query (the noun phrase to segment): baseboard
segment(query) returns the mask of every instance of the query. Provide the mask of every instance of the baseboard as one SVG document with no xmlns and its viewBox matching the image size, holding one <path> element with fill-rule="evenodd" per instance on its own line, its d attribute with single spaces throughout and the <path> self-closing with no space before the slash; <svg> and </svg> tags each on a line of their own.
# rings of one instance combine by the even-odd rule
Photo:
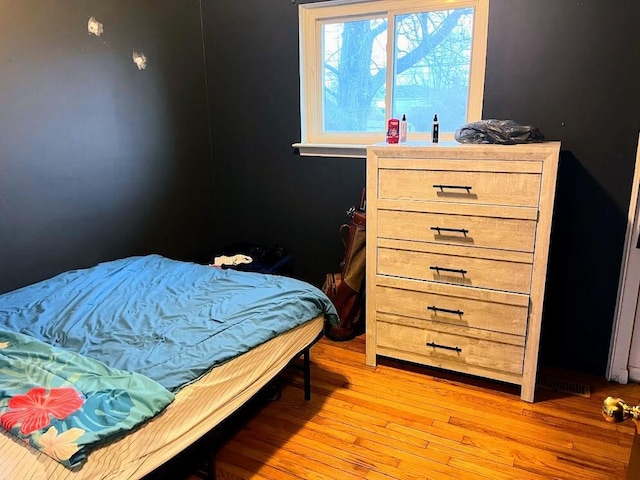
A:
<svg viewBox="0 0 640 480">
<path fill-rule="evenodd" d="M 627 384 L 629 381 L 629 376 L 630 376 L 628 368 L 621 368 L 616 370 L 609 373 L 607 380 L 621 384 Z M 640 374 L 640 370 L 637 369 L 639 374 Z"/>
<path fill-rule="evenodd" d="M 634 367 L 629 366 L 628 370 L 629 374 L 628 377 L 628 381 L 630 381 L 638 383 L 640 382 L 640 368 Z"/>
</svg>

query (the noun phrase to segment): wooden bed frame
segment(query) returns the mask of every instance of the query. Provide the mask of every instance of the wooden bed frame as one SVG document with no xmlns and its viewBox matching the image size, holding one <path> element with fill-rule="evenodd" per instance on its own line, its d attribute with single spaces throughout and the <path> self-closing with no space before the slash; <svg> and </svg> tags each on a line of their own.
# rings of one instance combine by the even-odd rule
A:
<svg viewBox="0 0 640 480">
<path fill-rule="evenodd" d="M 201 378 L 185 387 L 176 394 L 176 399 L 161 413 L 134 431 L 91 452 L 86 463 L 80 469 L 70 470 L 54 460 L 3 431 L 0 437 L 0 461 L 2 478 L 10 479 L 57 480 L 89 480 L 138 479 L 152 472 L 202 437 L 243 405 L 293 360 L 303 355 L 305 399 L 310 399 L 310 347 L 323 335 L 324 317 L 318 317 L 292 329 L 236 358 L 213 369 Z M 213 479 L 215 467 L 210 461 L 208 474 Z"/>
</svg>

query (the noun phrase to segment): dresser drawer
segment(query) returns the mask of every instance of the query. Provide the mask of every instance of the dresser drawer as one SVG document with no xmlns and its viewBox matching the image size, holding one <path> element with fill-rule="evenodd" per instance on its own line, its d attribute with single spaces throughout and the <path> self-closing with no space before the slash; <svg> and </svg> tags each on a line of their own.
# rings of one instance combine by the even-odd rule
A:
<svg viewBox="0 0 640 480">
<path fill-rule="evenodd" d="M 468 172 L 426 169 L 422 170 L 410 169 L 382 169 L 378 170 L 378 181 L 379 185 L 378 196 L 382 199 L 400 199 L 454 202 L 522 206 L 537 206 L 539 199 L 541 174 L 531 173 L 477 172 L 473 171 Z M 451 162 L 459 164 L 460 160 Z M 441 168 L 447 165 L 440 165 Z"/>
<path fill-rule="evenodd" d="M 529 293 L 531 285 L 532 264 L 491 259 L 440 253 L 436 251 L 430 251 L 426 248 L 419 251 L 379 247 L 377 251 L 377 273 L 385 275 L 444 283 L 470 286 L 523 293 Z"/>
<path fill-rule="evenodd" d="M 463 334 L 455 334 L 403 325 L 378 321 L 376 325 L 377 346 L 388 351 L 408 352 L 419 355 L 423 363 L 449 368 L 453 365 L 460 364 L 459 370 L 463 370 L 465 365 L 484 368 L 510 374 L 519 375 L 523 372 L 524 346 L 501 343 L 473 337 L 473 329 L 469 329 Z M 444 366 L 439 362 L 445 362 Z"/>
<path fill-rule="evenodd" d="M 535 239 L 536 221 L 522 219 L 490 217 L 382 209 L 377 211 L 377 237 L 395 239 L 493 248 L 529 252 L 533 252 Z"/>
<path fill-rule="evenodd" d="M 440 285 L 436 291 L 422 291 L 382 286 L 376 286 L 374 293 L 376 312 L 386 313 L 428 320 L 453 325 L 457 325 L 516 335 L 525 335 L 527 323 L 528 305 L 521 295 L 509 294 L 503 292 L 499 299 L 493 300 L 488 296 L 483 295 L 483 291 L 474 291 L 470 289 L 463 289 L 468 296 L 461 296 L 460 287 L 444 285 Z"/>
</svg>

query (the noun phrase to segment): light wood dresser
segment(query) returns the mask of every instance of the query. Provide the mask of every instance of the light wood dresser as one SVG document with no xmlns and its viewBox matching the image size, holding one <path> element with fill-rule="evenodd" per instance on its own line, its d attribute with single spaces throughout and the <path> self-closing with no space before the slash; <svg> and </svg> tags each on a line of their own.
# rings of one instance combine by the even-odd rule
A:
<svg viewBox="0 0 640 480">
<path fill-rule="evenodd" d="M 379 355 L 521 385 L 521 400 L 533 402 L 534 398 L 549 245 L 560 144 L 556 141 L 535 144 L 513 145 L 424 144 L 376 145 L 367 148 L 367 263 L 366 286 L 366 364 L 375 366 Z"/>
</svg>

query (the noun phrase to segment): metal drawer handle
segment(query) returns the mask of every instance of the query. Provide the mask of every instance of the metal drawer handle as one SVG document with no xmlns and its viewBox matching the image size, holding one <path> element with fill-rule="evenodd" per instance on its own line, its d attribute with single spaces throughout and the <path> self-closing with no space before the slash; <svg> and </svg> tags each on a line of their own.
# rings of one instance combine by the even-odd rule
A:
<svg viewBox="0 0 640 480">
<path fill-rule="evenodd" d="M 466 237 L 469 232 L 469 230 L 468 229 L 464 229 L 446 228 L 435 226 L 437 227 L 431 227 L 429 228 L 433 231 L 437 231 L 439 236 L 440 234 L 441 236 L 441 232 L 450 232 L 461 233 Z"/>
<path fill-rule="evenodd" d="M 457 315 L 461 316 L 464 315 L 464 312 L 460 310 L 454 310 L 441 308 L 434 306 L 428 306 L 427 309 L 437 313 L 437 312 L 448 313 Z"/>
<path fill-rule="evenodd" d="M 437 266 L 430 266 L 430 270 L 435 270 L 439 275 L 441 271 L 446 272 L 454 273 L 458 273 L 464 276 L 465 275 L 467 274 L 467 271 L 463 269 L 455 269 L 445 268 Z"/>
<path fill-rule="evenodd" d="M 433 188 L 441 190 L 439 191 L 443 191 L 446 189 L 451 189 L 466 190 L 466 193 L 470 193 L 472 186 L 466 186 L 448 185 L 444 185 L 434 184 Z"/>
<path fill-rule="evenodd" d="M 454 351 L 458 353 L 462 353 L 462 349 L 458 347 L 453 347 L 444 345 L 440 345 L 432 342 L 428 342 L 427 344 L 426 342 L 426 346 Z"/>
</svg>

